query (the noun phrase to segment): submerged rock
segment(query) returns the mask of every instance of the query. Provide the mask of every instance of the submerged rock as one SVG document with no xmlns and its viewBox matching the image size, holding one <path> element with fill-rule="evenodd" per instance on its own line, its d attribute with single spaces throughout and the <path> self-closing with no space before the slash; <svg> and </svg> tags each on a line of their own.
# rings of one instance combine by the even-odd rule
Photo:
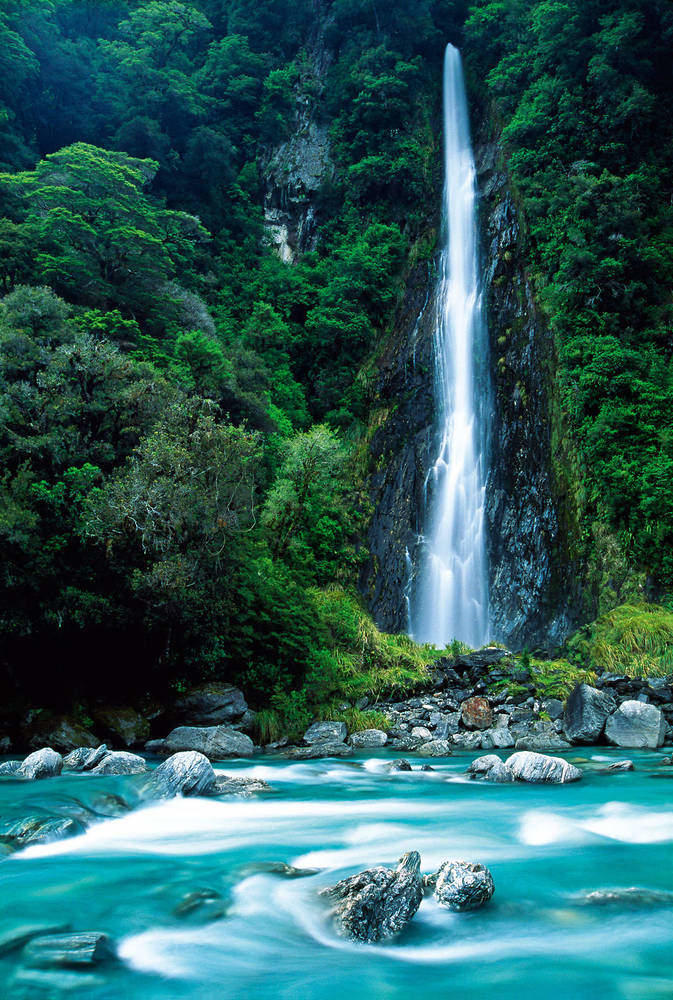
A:
<svg viewBox="0 0 673 1000">
<path fill-rule="evenodd" d="M 610 764 L 605 768 L 606 772 L 614 772 L 631 771 L 635 769 L 633 761 L 626 759 L 624 760 L 616 761 Z"/>
<path fill-rule="evenodd" d="M 388 736 L 384 731 L 376 729 L 370 729 L 354 733 L 350 738 L 350 743 L 355 749 L 366 748 L 377 748 L 385 746 L 388 741 Z"/>
<path fill-rule="evenodd" d="M 388 769 L 392 772 L 412 772 L 412 767 L 410 762 L 405 759 L 396 759 L 391 762 Z"/>
<path fill-rule="evenodd" d="M 23 777 L 30 780 L 37 780 L 60 775 L 63 765 L 62 755 L 50 748 L 44 748 L 31 753 L 22 763 L 18 773 Z"/>
<path fill-rule="evenodd" d="M 40 937 L 48 935 L 60 934 L 70 929 L 67 924 L 27 924 L 14 927 L 10 930 L 0 935 L 0 957 L 23 948 L 27 943 L 36 937 Z"/>
<path fill-rule="evenodd" d="M 249 777 L 239 777 L 224 775 L 216 776 L 215 786 L 212 794 L 219 795 L 234 795 L 244 797 L 250 797 L 261 792 L 267 792 L 272 790 L 270 785 L 265 781 L 260 779 Z"/>
<path fill-rule="evenodd" d="M 347 736 L 347 728 L 344 722 L 326 721 L 313 723 L 306 731 L 303 738 L 304 742 L 311 745 L 320 742 L 324 742 L 341 743 L 345 741 Z"/>
<path fill-rule="evenodd" d="M 95 965 L 114 958 L 114 952 L 109 938 L 105 934 L 93 932 L 51 935 L 35 938 L 26 945 L 23 952 L 24 959 L 30 965 L 38 967 L 85 967 Z"/>
<path fill-rule="evenodd" d="M 107 753 L 91 771 L 92 774 L 99 775 L 127 775 L 144 773 L 147 769 L 147 764 L 144 758 L 136 754 L 131 753 L 127 751 L 112 751 Z"/>
<path fill-rule="evenodd" d="M 512 755 L 506 760 L 505 765 L 511 772 L 516 780 L 525 782 L 538 783 L 568 783 L 582 779 L 582 771 L 562 758 L 549 756 L 539 753 L 528 751 L 520 751 Z"/>
<path fill-rule="evenodd" d="M 458 912 L 473 910 L 479 908 L 489 901 L 493 895 L 495 887 L 491 873 L 488 868 L 480 864 L 461 861 L 447 861 L 440 868 L 437 873 L 428 880 L 428 884 L 434 884 L 434 896 L 439 904 L 451 910 Z"/>
<path fill-rule="evenodd" d="M 603 732 L 608 717 L 615 709 L 615 700 L 608 692 L 602 691 L 584 683 L 576 685 L 567 700 L 564 715 L 564 730 L 569 739 L 575 743 L 591 744 L 596 743 Z"/>
<path fill-rule="evenodd" d="M 631 700 L 623 702 L 615 712 L 608 718 L 605 729 L 605 734 L 608 742 L 619 747 L 638 748 L 657 748 L 664 743 L 666 731 L 666 721 L 662 711 L 649 703 Z"/>
<path fill-rule="evenodd" d="M 174 916 L 181 918 L 196 918 L 197 922 L 203 923 L 215 921 L 227 915 L 227 904 L 216 890 L 210 889 L 196 889 L 184 895 L 173 911 Z"/>
<path fill-rule="evenodd" d="M 294 747 L 288 751 L 288 755 L 294 759 L 303 760 L 318 759 L 330 757 L 344 757 L 352 755 L 354 749 L 345 743 L 325 740 L 317 742 L 310 746 L 302 747 Z"/>
<path fill-rule="evenodd" d="M 319 874 L 320 869 L 312 868 L 299 868 L 289 865 L 284 862 L 253 862 L 243 867 L 242 872 L 246 876 L 252 874 L 272 874 L 281 876 L 290 879 L 306 878 Z"/>
<path fill-rule="evenodd" d="M 78 820 L 72 817 L 62 816 L 31 815 L 5 825 L 0 831 L 0 839 L 9 845 L 11 849 L 18 850 L 31 845 L 47 843 L 79 834 L 84 830 L 84 825 Z"/>
<path fill-rule="evenodd" d="M 216 789 L 216 776 L 211 764 L 204 755 L 196 751 L 186 751 L 174 754 L 152 772 L 141 789 L 141 794 L 146 797 L 171 798 L 179 795 L 186 796 L 211 795 Z"/>
<path fill-rule="evenodd" d="M 423 881 L 420 871 L 420 855 L 413 850 L 401 858 L 396 869 L 378 867 L 366 870 L 339 882 L 320 893 L 335 901 L 333 916 L 341 932 L 351 939 L 366 942 L 380 941 L 394 936 L 402 930 L 416 913 L 423 898 Z"/>
<path fill-rule="evenodd" d="M 580 901 L 585 905 L 604 906 L 614 905 L 635 907 L 673 906 L 673 892 L 664 890 L 656 890 L 634 887 L 626 888 L 602 889 L 589 892 L 582 897 Z"/>
</svg>

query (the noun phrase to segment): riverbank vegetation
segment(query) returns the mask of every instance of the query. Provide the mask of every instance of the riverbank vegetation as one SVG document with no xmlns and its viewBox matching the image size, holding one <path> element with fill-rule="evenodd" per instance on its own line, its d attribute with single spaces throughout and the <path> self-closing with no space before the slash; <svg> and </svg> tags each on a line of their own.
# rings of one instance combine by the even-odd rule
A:
<svg viewBox="0 0 673 1000">
<path fill-rule="evenodd" d="M 410 264 L 432 244 L 441 171 L 436 118 L 443 44 L 450 38 L 464 46 L 474 87 L 497 120 L 523 217 L 530 231 L 536 286 L 558 339 L 566 425 L 587 469 L 585 530 L 598 519 L 662 596 L 673 583 L 671 307 L 671 98 L 667 75 L 673 18 L 666 4 L 653 3 L 646 13 L 633 0 L 402 3 L 212 0 L 10 1 L 0 12 L 0 661 L 8 711 L 18 704 L 65 706 L 99 696 L 133 697 L 215 677 L 241 684 L 255 706 L 268 706 L 267 736 L 316 712 L 358 711 L 337 706 L 414 690 L 437 653 L 378 631 L 356 593 L 370 508 L 366 482 L 369 409 L 375 394 L 376 350 L 391 328 Z M 275 254 L 263 222 L 270 156 L 310 119 L 329 135 L 330 165 L 314 198 L 315 240 L 290 266 Z M 648 621 L 644 645 L 617 613 L 572 647 L 583 668 L 609 664 L 655 671 L 667 661 L 668 612 L 663 608 Z"/>
</svg>

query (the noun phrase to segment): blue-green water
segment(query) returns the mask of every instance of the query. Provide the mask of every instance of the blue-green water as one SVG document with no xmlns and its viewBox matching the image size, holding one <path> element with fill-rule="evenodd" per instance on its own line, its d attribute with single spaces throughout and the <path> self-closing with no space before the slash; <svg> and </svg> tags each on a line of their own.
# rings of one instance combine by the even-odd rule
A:
<svg viewBox="0 0 673 1000">
<path fill-rule="evenodd" d="M 615 753 L 590 749 L 583 782 L 566 786 L 492 785 L 467 781 L 462 774 L 473 754 L 433 763 L 436 772 L 386 773 L 383 755 L 347 761 L 285 762 L 237 762 L 217 770 L 266 778 L 275 792 L 253 800 L 176 800 L 139 809 L 119 818 L 99 821 L 80 837 L 25 850 L 0 862 L 0 934 L 20 924 L 69 922 L 75 930 L 105 931 L 115 940 L 120 961 L 91 973 L 36 971 L 23 966 L 20 952 L 0 960 L 0 996 L 29 1000 L 78 996 L 93 1000 L 211 1000 L 215 997 L 261 1000 L 404 1000 L 422 996 L 517 999 L 552 997 L 556 1000 L 640 1000 L 673 996 L 673 907 L 581 906 L 581 894 L 597 889 L 627 887 L 673 890 L 673 781 L 665 778 L 655 753 L 633 752 L 636 772 L 605 775 L 594 770 Z M 445 859 L 460 858 L 486 863 L 493 872 L 497 891 L 490 905 L 472 914 L 452 914 L 426 898 L 412 923 L 394 944 L 359 946 L 338 938 L 326 919 L 316 890 L 353 871 L 394 860 L 411 848 L 421 851 L 423 871 L 432 871 Z M 0 813 L 3 818 L 74 798 L 89 804 L 103 792 L 127 793 L 131 779 L 71 775 L 38 783 L 0 782 Z M 221 894 L 227 914 L 208 924 L 173 912 L 188 893 L 205 889 Z M 254 869 L 255 864 L 278 861 L 322 870 L 316 876 L 292 879 Z"/>
</svg>

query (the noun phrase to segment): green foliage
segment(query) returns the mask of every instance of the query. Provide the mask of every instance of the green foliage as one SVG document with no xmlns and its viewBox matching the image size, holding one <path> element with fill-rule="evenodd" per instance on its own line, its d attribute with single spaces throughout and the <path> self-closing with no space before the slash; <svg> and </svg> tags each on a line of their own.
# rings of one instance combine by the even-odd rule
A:
<svg viewBox="0 0 673 1000">
<path fill-rule="evenodd" d="M 586 663 L 593 669 L 635 676 L 667 676 L 673 669 L 673 610 L 658 605 L 641 603 L 622 605 L 613 609 L 579 632 L 567 645 L 575 658 Z"/>
</svg>

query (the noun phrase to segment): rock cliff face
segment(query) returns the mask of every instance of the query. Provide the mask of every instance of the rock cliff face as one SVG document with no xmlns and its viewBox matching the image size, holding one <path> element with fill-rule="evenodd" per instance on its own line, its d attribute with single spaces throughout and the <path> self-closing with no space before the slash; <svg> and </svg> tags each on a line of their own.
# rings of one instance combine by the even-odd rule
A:
<svg viewBox="0 0 673 1000">
<path fill-rule="evenodd" d="M 552 444 L 554 353 L 552 338 L 538 314 L 526 270 L 526 247 L 497 143 L 482 142 L 475 147 L 479 186 L 483 279 L 491 351 L 492 407 L 487 505 L 492 636 L 514 648 L 555 646 L 573 628 L 574 576 L 566 550 L 562 486 L 555 477 Z M 370 561 L 363 570 L 361 585 L 379 626 L 394 631 L 407 629 L 407 598 L 418 535 L 424 528 L 418 521 L 433 435 L 432 334 L 435 313 L 433 269 L 417 267 L 411 276 L 395 330 L 379 362 L 377 428 L 370 442 L 375 466 L 371 479 L 371 495 L 374 511 L 369 534 Z"/>
</svg>

